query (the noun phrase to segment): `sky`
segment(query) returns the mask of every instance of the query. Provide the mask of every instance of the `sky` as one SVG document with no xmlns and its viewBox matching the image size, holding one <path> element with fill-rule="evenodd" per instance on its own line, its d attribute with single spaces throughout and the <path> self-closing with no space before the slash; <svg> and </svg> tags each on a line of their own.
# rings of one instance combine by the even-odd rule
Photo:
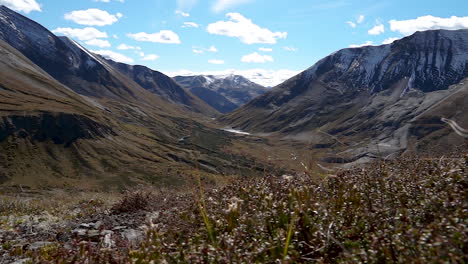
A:
<svg viewBox="0 0 468 264">
<path fill-rule="evenodd" d="M 315 62 L 337 50 L 344 48 L 386 44 L 420 30 L 468 28 L 468 0 L 277 0 L 66 0 L 0 0 L 0 4 L 6 5 L 41 24 L 57 35 L 65 35 L 74 39 L 91 51 L 120 62 L 143 65 L 172 76 L 199 74 L 240 74 L 264 86 L 273 86 L 312 66 Z"/>
</svg>

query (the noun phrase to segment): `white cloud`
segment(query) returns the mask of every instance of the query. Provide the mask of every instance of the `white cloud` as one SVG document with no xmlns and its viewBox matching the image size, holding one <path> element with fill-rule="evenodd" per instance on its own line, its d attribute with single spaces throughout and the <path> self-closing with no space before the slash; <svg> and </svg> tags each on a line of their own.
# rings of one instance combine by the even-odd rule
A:
<svg viewBox="0 0 468 264">
<path fill-rule="evenodd" d="M 345 22 L 352 28 L 356 28 L 357 26 L 357 24 L 361 24 L 364 21 L 365 17 L 364 15 L 359 15 L 359 16 L 356 20 L 355 22 L 351 21 L 349 21 Z"/>
<path fill-rule="evenodd" d="M 117 48 L 117 49 L 122 50 L 141 50 L 141 47 L 137 46 L 132 46 L 125 44 L 120 44 Z"/>
<path fill-rule="evenodd" d="M 287 51 L 296 52 L 297 50 L 297 48 L 286 46 L 282 48 Z"/>
<path fill-rule="evenodd" d="M 182 27 L 185 28 L 198 28 L 199 26 L 197 23 L 193 22 L 184 22 Z"/>
<path fill-rule="evenodd" d="M 252 20 L 246 18 L 242 15 L 238 13 L 229 13 L 225 15 L 229 18 L 229 21 L 219 21 L 208 25 L 207 30 L 210 34 L 221 35 L 231 37 L 235 37 L 241 40 L 243 43 L 248 44 L 262 43 L 265 44 L 276 44 L 277 39 L 283 39 L 287 37 L 287 32 L 273 32 L 268 29 L 260 27 L 252 22 Z"/>
<path fill-rule="evenodd" d="M 357 25 L 355 25 L 357 24 L 351 21 L 348 21 L 346 22 L 350 27 L 355 28 L 356 28 Z"/>
<path fill-rule="evenodd" d="M 385 29 L 384 25 L 382 24 L 381 24 L 374 26 L 374 27 L 369 30 L 368 29 L 368 34 L 373 35 L 379 35 L 383 33 L 384 33 Z"/>
<path fill-rule="evenodd" d="M 205 52 L 218 52 L 218 49 L 214 46 L 213 45 L 211 46 L 207 49 L 206 48 L 192 47 L 192 49 L 193 53 L 197 54 L 201 54 Z"/>
<path fill-rule="evenodd" d="M 224 60 L 219 60 L 214 59 L 207 61 L 211 64 L 215 64 L 220 65 L 225 63 Z"/>
<path fill-rule="evenodd" d="M 113 51 L 107 50 L 91 50 L 91 52 L 98 54 L 104 57 L 105 58 L 110 59 L 117 62 L 126 63 L 133 63 L 134 61 L 133 59 L 128 57 L 124 55 Z"/>
<path fill-rule="evenodd" d="M 365 17 L 364 15 L 360 15 L 356 21 L 359 25 L 360 24 L 364 21 Z"/>
<path fill-rule="evenodd" d="M 97 46 L 101 48 L 111 47 L 111 43 L 110 45 L 109 41 L 100 39 L 92 39 L 90 40 L 85 42 L 85 44 L 95 46 Z"/>
<path fill-rule="evenodd" d="M 271 48 L 260 47 L 258 50 L 260 51 L 267 52 L 271 52 L 274 50 Z"/>
<path fill-rule="evenodd" d="M 144 53 L 142 57 L 144 57 L 140 60 L 147 61 L 153 61 L 158 59 L 159 57 L 158 55 L 154 54 L 149 54 L 145 56 Z"/>
<path fill-rule="evenodd" d="M 104 32 L 100 31 L 95 28 L 91 27 L 87 27 L 82 29 L 76 28 L 58 28 L 54 30 L 52 30 L 53 33 L 58 34 L 64 35 L 69 37 L 77 39 L 81 41 L 87 41 L 99 38 L 107 38 L 108 36 L 106 32 Z"/>
<path fill-rule="evenodd" d="M 188 17 L 191 15 L 188 13 L 184 12 L 180 10 L 176 10 L 175 13 L 175 14 L 180 15 L 184 17 Z"/>
<path fill-rule="evenodd" d="M 397 40 L 399 40 L 399 38 L 389 38 L 385 39 L 382 43 L 383 44 L 390 44 Z"/>
<path fill-rule="evenodd" d="M 453 16 L 449 18 L 444 18 L 436 17 L 428 15 L 429 16 L 425 16 L 419 17 L 415 19 L 405 20 L 390 20 L 389 22 L 391 31 L 398 32 L 404 35 L 409 35 L 414 33 L 417 31 L 431 30 L 440 29 L 455 30 L 460 29 L 468 29 L 468 16 L 462 17 Z"/>
<path fill-rule="evenodd" d="M 113 15 L 105 11 L 99 9 L 91 8 L 93 9 L 82 10 L 78 10 L 67 13 L 63 16 L 66 20 L 70 20 L 78 24 L 83 25 L 88 25 L 101 26 L 110 25 L 118 21 L 123 15 L 120 13 Z"/>
<path fill-rule="evenodd" d="M 215 46 L 211 45 L 213 46 L 210 46 L 209 50 L 208 48 L 207 51 L 212 52 L 218 52 L 218 50 Z"/>
<path fill-rule="evenodd" d="M 348 46 L 351 48 L 357 48 L 367 46 L 373 45 L 373 42 L 371 41 L 366 41 L 365 43 L 361 44 L 354 44 Z"/>
<path fill-rule="evenodd" d="M 242 62 L 251 63 L 260 63 L 273 62 L 273 58 L 271 56 L 267 55 L 262 55 L 256 52 L 249 54 L 242 57 L 241 60 Z"/>
<path fill-rule="evenodd" d="M 220 12 L 238 5 L 245 4 L 253 1 L 251 0 L 217 0 L 212 7 L 213 11 L 218 12 Z"/>
<path fill-rule="evenodd" d="M 112 37 L 115 39 L 118 39 L 118 36 L 115 34 L 114 33 Z"/>
<path fill-rule="evenodd" d="M 229 69 L 218 71 L 208 71 L 198 72 L 187 70 L 182 70 L 175 72 L 164 72 L 168 75 L 173 77 L 176 76 L 181 76 L 204 75 L 231 75 L 229 74 L 239 75 L 243 76 L 250 80 L 259 84 L 267 87 L 271 87 L 275 86 L 296 75 L 300 73 L 300 71 L 285 69 L 276 70 L 256 68 L 256 69 L 239 70 L 235 69 Z"/>
<path fill-rule="evenodd" d="M 133 34 L 131 33 L 127 34 L 127 36 L 135 40 L 145 42 L 163 43 L 168 44 L 180 44 L 181 42 L 179 36 L 174 32 L 170 30 L 161 30 L 160 32 L 156 33 L 148 33 L 142 32 Z"/>
<path fill-rule="evenodd" d="M 14 10 L 23 12 L 27 14 L 31 12 L 32 11 L 42 11 L 41 8 L 40 4 L 34 0 L 0 0 L 0 5 L 4 5 L 9 8 Z"/>
</svg>

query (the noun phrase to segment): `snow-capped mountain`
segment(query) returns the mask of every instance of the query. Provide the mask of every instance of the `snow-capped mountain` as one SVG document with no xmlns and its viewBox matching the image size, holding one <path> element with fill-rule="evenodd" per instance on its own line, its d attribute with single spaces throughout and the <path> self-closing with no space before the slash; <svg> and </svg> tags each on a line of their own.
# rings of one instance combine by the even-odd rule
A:
<svg viewBox="0 0 468 264">
<path fill-rule="evenodd" d="M 230 112 L 234 110 L 267 91 L 267 88 L 255 83 L 240 75 L 234 75 L 216 75 L 177 76 L 173 77 L 176 81 L 192 93 L 222 113 Z"/>
<path fill-rule="evenodd" d="M 466 83 L 468 75 L 468 30 L 436 30 L 416 33 L 388 45 L 344 49 L 336 52 L 319 61 L 315 65 L 252 101 L 243 107 L 223 118 L 225 123 L 248 132 L 277 133 L 308 141 L 339 140 L 348 144 L 360 154 L 372 152 L 376 154 L 375 146 L 383 144 L 388 153 L 408 149 L 411 138 L 426 139 L 425 143 L 432 142 L 431 137 L 443 138 L 446 144 L 448 131 L 442 130 L 448 126 L 441 121 L 441 117 L 453 119 L 463 125 L 468 126 L 466 95 L 468 87 Z M 445 111 L 434 112 L 435 108 Z"/>
</svg>

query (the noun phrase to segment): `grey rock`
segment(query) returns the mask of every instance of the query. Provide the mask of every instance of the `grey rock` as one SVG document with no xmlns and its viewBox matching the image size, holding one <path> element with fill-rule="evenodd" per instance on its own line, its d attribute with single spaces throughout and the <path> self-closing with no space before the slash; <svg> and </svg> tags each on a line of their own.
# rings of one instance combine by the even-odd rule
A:
<svg viewBox="0 0 468 264">
<path fill-rule="evenodd" d="M 82 237 L 83 237 L 87 235 L 87 231 L 86 229 L 82 229 L 79 228 L 75 229 L 71 232 L 77 236 Z"/>
<path fill-rule="evenodd" d="M 47 246 L 54 244 L 55 243 L 50 242 L 40 241 L 39 242 L 35 242 L 29 245 L 28 249 L 31 250 L 36 250 L 44 247 Z"/>
<path fill-rule="evenodd" d="M 133 229 L 126 229 L 121 232 L 121 234 L 122 238 L 130 242 L 131 243 L 136 243 L 142 240 L 144 235 L 142 231 L 137 230 Z"/>
</svg>

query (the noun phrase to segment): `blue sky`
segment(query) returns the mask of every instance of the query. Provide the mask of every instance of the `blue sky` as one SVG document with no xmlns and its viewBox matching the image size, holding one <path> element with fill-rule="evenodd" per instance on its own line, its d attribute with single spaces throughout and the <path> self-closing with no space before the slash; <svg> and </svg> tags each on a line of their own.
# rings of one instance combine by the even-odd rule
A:
<svg viewBox="0 0 468 264">
<path fill-rule="evenodd" d="M 451 29 L 468 28 L 468 0 L 290 0 L 286 1 L 266 0 L 78 0 L 71 1 L 57 0 L 0 0 L 0 4 L 5 4 L 43 25 L 57 34 L 70 36 L 92 51 L 132 64 L 141 64 L 170 75 L 198 73 L 239 73 L 261 84 L 272 86 L 311 66 L 318 60 L 339 49 L 366 44 L 380 45 L 420 30 L 443 28 Z"/>
</svg>

